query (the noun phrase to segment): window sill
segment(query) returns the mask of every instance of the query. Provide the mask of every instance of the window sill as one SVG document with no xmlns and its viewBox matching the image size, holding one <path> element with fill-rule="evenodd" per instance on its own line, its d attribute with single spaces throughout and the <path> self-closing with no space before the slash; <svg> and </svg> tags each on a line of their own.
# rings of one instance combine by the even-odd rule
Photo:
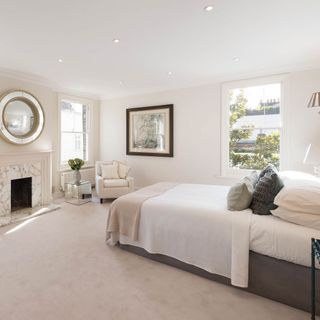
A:
<svg viewBox="0 0 320 320">
<path fill-rule="evenodd" d="M 223 171 L 219 177 L 219 178 L 230 179 L 241 179 L 250 174 L 254 171 L 260 172 L 260 170 L 250 169 L 228 169 L 224 171 Z"/>
</svg>

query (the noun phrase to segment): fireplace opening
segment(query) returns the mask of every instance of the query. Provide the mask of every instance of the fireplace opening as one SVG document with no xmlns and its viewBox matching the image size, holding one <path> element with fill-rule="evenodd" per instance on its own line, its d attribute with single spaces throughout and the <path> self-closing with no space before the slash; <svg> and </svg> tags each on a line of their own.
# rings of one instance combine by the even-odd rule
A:
<svg viewBox="0 0 320 320">
<path fill-rule="evenodd" d="M 32 206 L 32 179 L 33 178 L 29 177 L 28 178 L 24 178 L 11 180 L 11 212 L 19 210 L 25 208 L 31 208 Z"/>
</svg>

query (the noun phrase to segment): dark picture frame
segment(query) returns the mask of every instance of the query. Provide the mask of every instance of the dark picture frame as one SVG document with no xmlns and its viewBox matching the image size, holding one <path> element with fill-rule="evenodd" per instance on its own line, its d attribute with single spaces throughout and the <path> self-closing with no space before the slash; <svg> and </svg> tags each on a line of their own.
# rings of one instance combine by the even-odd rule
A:
<svg viewBox="0 0 320 320">
<path fill-rule="evenodd" d="M 166 157 L 173 157 L 174 151 L 174 135 L 173 104 L 169 104 L 167 105 L 151 106 L 147 107 L 129 108 L 126 109 L 126 151 L 127 155 L 149 156 Z"/>
</svg>

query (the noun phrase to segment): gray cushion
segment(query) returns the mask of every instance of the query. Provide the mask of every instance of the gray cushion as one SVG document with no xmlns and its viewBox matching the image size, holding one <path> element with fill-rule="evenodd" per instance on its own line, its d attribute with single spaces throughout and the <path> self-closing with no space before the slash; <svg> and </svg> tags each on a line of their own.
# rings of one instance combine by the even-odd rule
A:
<svg viewBox="0 0 320 320">
<path fill-rule="evenodd" d="M 269 170 L 258 181 L 254 191 L 251 206 L 250 206 L 254 214 L 265 215 L 269 215 L 271 214 L 270 210 L 276 209 L 277 207 L 274 203 L 274 199 L 283 186 L 283 183 L 275 171 Z"/>
<path fill-rule="evenodd" d="M 254 171 L 249 175 L 243 178 L 241 182 L 237 183 L 233 186 L 230 189 L 227 196 L 227 204 L 228 210 L 236 211 L 240 211 L 246 209 L 250 206 L 252 199 L 253 195 L 254 187 L 257 182 L 258 178 L 258 174 Z"/>
<path fill-rule="evenodd" d="M 266 173 L 270 172 L 271 173 L 277 173 L 278 171 L 276 167 L 272 164 L 269 164 L 260 172 L 258 180 L 263 177 Z"/>
<path fill-rule="evenodd" d="M 252 191 L 252 193 L 258 181 L 259 177 L 257 172 L 256 171 L 252 171 L 249 175 L 245 176 L 242 180 L 244 182 L 249 186 Z"/>
</svg>

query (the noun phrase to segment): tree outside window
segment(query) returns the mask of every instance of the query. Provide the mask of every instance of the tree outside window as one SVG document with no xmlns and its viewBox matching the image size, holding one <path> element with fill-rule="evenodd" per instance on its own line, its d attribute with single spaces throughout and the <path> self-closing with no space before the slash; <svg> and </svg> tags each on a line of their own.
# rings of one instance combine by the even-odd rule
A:
<svg viewBox="0 0 320 320">
<path fill-rule="evenodd" d="M 251 87 L 229 90 L 229 105 L 230 109 L 229 122 L 229 167 L 243 169 L 253 169 L 260 170 L 268 164 L 272 162 L 278 169 L 280 164 L 280 131 L 281 127 L 280 106 L 280 101 L 281 83 Z"/>
</svg>

